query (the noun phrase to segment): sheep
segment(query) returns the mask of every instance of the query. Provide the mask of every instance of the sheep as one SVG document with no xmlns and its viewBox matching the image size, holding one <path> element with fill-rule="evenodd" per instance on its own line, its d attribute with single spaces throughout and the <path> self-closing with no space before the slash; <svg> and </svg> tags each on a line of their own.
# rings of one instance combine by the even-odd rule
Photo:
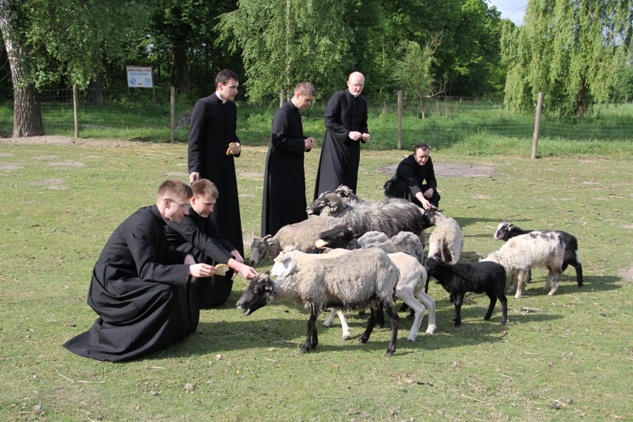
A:
<svg viewBox="0 0 633 422">
<path fill-rule="evenodd" d="M 402 232 L 390 239 L 386 239 L 386 235 L 379 232 L 367 232 L 357 240 L 350 235 L 351 231 L 348 227 L 343 225 L 320 234 L 321 242 L 317 243 L 317 247 L 328 246 L 339 248 L 343 247 L 353 249 L 360 247 L 365 248 L 378 248 L 388 252 L 388 256 L 400 271 L 400 277 L 397 283 L 395 296 L 399 298 L 413 310 L 415 317 L 407 341 L 415 341 L 420 327 L 426 306 L 429 311 L 429 322 L 426 333 L 433 334 L 436 328 L 435 317 L 435 300 L 422 291 L 427 279 L 426 272 L 421 262 L 423 257 L 423 245 L 415 234 L 408 232 Z M 343 327 L 347 327 L 346 322 L 340 313 L 333 310 L 324 324 L 326 326 L 330 325 L 336 312 Z M 341 249 L 334 249 L 331 253 L 340 253 Z M 328 245 L 328 239 L 333 243 Z"/>
<path fill-rule="evenodd" d="M 489 320 L 498 298 L 502 307 L 502 315 L 501 324 L 507 324 L 507 300 L 505 294 L 506 272 L 503 266 L 494 262 L 482 261 L 475 263 L 457 263 L 453 264 L 445 262 L 436 254 L 427 258 L 425 265 L 428 276 L 433 276 L 452 297 L 455 309 L 454 326 L 461 326 L 461 308 L 465 292 L 486 293 L 491 300 L 484 320 Z"/>
<path fill-rule="evenodd" d="M 365 233 L 356 240 L 357 235 L 351 227 L 347 225 L 338 225 L 333 228 L 320 233 L 319 238 L 315 243 L 315 247 L 320 248 L 326 247 L 331 248 L 338 248 L 355 249 L 363 247 L 377 247 L 389 253 L 402 252 L 406 253 L 416 258 L 420 263 L 424 263 L 424 245 L 418 236 L 411 232 L 403 231 L 389 238 L 384 233 L 376 231 L 370 231 Z"/>
<path fill-rule="evenodd" d="M 428 220 L 435 228 L 429 238 L 429 245 L 428 256 L 439 255 L 443 261 L 454 264 L 459 261 L 463 249 L 464 237 L 459 225 L 455 219 L 444 216 L 440 210 L 433 206 L 423 212 Z M 430 278 L 428 278 L 425 288 L 425 293 L 428 293 L 428 287 Z"/>
<path fill-rule="evenodd" d="M 569 264 L 575 269 L 577 283 L 580 288 L 583 284 L 583 280 L 582 267 L 577 238 L 567 232 L 561 231 L 556 231 L 554 232 L 559 233 L 564 244 L 565 253 L 561 270 L 563 273 Z M 531 230 L 524 230 L 506 221 L 502 221 L 498 226 L 492 238 L 505 241 L 516 236 L 526 234 L 531 232 Z M 527 280 L 529 282 L 531 274 L 528 271 Z"/>
<path fill-rule="evenodd" d="M 294 250 L 286 254 L 284 258 L 288 274 L 272 280 L 269 273 L 259 274 L 249 285 L 243 293 L 236 305 L 246 316 L 275 300 L 283 300 L 303 304 L 305 308 L 310 310 L 306 339 L 299 349 L 304 353 L 315 349 L 318 344 L 316 321 L 318 315 L 327 307 L 338 307 L 342 309 L 355 309 L 371 307 L 371 314 L 366 329 L 357 342 L 363 344 L 367 342 L 376 323 L 376 311 L 381 304 L 391 319 L 391 339 L 385 355 L 391 356 L 395 353 L 396 347 L 399 318 L 394 309 L 392 298 L 395 286 L 400 275 L 398 270 L 386 253 L 378 249 L 361 249 L 354 251 L 350 251 L 341 256 L 330 258 L 312 254 L 312 259 L 303 263 L 298 271 L 294 256 L 302 253 Z M 350 262 L 362 262 L 363 265 L 350 265 Z"/>
<path fill-rule="evenodd" d="M 430 222 L 435 228 L 429 238 L 429 247 L 428 256 L 439 254 L 442 260 L 449 263 L 454 264 L 459 261 L 463 247 L 464 241 L 464 237 L 459 225 L 455 219 L 444 216 L 441 211 L 435 207 L 431 207 L 423 212 Z"/>
<path fill-rule="evenodd" d="M 269 234 L 262 238 L 258 237 L 254 237 L 251 243 L 251 257 L 249 261 L 250 265 L 256 265 L 261 260 L 267 257 L 271 259 L 275 257 L 285 248 L 291 247 L 303 251 L 309 251 L 314 247 L 314 243 L 318 238 L 318 234 L 323 231 L 331 228 L 340 223 L 338 220 L 332 217 L 325 217 L 323 218 L 309 218 L 303 221 L 281 227 L 274 236 Z"/>
<path fill-rule="evenodd" d="M 492 261 L 502 265 L 512 280 L 517 276 L 517 283 L 515 297 L 518 299 L 522 297 L 524 283 L 527 272 L 533 267 L 546 267 L 549 271 L 545 287 L 549 291 L 548 295 L 554 295 L 557 291 L 565 255 L 565 243 L 561 234 L 553 231 L 533 231 L 529 233 L 510 238 L 500 249 L 489 254 L 483 261 Z"/>
<path fill-rule="evenodd" d="M 429 226 L 421 208 L 401 198 L 386 198 L 376 202 L 366 202 L 348 203 L 344 201 L 336 194 L 332 192 L 323 192 L 307 209 L 308 214 L 336 217 L 340 223 L 349 225 L 357 233 L 361 235 L 368 231 L 380 231 L 391 237 L 402 231 L 410 231 L 424 239 L 423 230 Z"/>
</svg>

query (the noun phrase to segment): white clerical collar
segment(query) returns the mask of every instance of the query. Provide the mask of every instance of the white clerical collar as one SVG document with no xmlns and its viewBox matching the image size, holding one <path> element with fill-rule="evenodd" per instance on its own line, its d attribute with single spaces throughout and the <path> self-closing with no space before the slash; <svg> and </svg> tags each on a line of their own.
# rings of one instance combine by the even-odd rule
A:
<svg viewBox="0 0 633 422">
<path fill-rule="evenodd" d="M 224 99 L 223 99 L 219 93 L 220 92 L 216 91 L 216 96 L 221 100 L 222 104 L 224 104 L 228 101 Z"/>
</svg>

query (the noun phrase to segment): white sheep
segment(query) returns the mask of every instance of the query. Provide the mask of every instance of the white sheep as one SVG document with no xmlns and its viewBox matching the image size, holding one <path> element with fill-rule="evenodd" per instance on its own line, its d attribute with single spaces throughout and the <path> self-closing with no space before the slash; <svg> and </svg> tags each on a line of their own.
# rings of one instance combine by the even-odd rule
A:
<svg viewBox="0 0 633 422">
<path fill-rule="evenodd" d="M 428 219 L 430 224 L 436 226 L 429 238 L 429 247 L 428 256 L 432 256 L 439 254 L 442 260 L 449 263 L 454 264 L 459 261 L 464 244 L 464 236 L 458 223 L 455 219 L 444 216 L 441 210 L 431 207 L 423 212 Z"/>
<path fill-rule="evenodd" d="M 345 226 L 341 226 L 320 235 L 322 241 L 321 246 L 332 246 L 338 248 L 349 248 L 353 249 L 358 247 L 371 248 L 378 248 L 390 253 L 389 256 L 400 272 L 400 277 L 396 286 L 395 296 L 400 299 L 413 310 L 415 317 L 407 340 L 415 341 L 424 315 L 425 307 L 429 309 L 429 321 L 426 332 L 428 334 L 433 334 L 436 328 L 435 317 L 435 300 L 423 291 L 427 281 L 426 271 L 421 262 L 423 253 L 423 247 L 418 237 L 411 232 L 402 232 L 388 240 L 384 234 L 377 232 L 368 232 L 356 241 L 349 233 Z M 346 320 L 339 310 L 333 309 L 323 325 L 330 326 L 335 314 L 339 316 L 343 329 L 343 340 L 348 330 Z M 342 254 L 345 249 L 334 249 L 330 253 Z M 405 251 L 397 251 L 400 246 Z M 328 245 L 328 240 L 333 243 Z M 275 267 L 270 271 L 275 272 Z"/>
<path fill-rule="evenodd" d="M 569 264 L 575 269 L 577 283 L 580 288 L 583 284 L 583 273 L 580 254 L 578 247 L 578 242 L 576 237 L 564 231 L 558 231 L 554 231 L 559 234 L 564 244 L 565 254 L 562 266 L 562 271 L 563 273 Z M 497 227 L 493 239 L 506 241 L 514 237 L 532 232 L 534 230 L 524 230 L 517 226 L 506 221 L 502 221 Z M 529 272 L 527 276 L 527 282 L 530 278 Z"/>
<path fill-rule="evenodd" d="M 500 249 L 489 254 L 483 261 L 491 261 L 501 264 L 505 269 L 513 284 L 516 278 L 516 291 L 515 298 L 521 298 L 526 275 L 532 267 L 546 267 L 549 271 L 545 287 L 549 295 L 554 295 L 558 289 L 559 282 L 562 271 L 562 266 L 565 255 L 565 247 L 560 234 L 553 231 L 532 231 L 532 232 L 509 239 Z"/>
<path fill-rule="evenodd" d="M 313 217 L 303 221 L 281 227 L 274 236 L 268 235 L 262 238 L 258 237 L 254 237 L 251 243 L 251 257 L 249 261 L 250 265 L 256 265 L 264 258 L 274 258 L 279 254 L 281 250 L 288 248 L 294 248 L 303 251 L 308 251 L 314 248 L 314 243 L 322 231 L 330 229 L 340 223 L 338 220 L 332 217 Z"/>
<path fill-rule="evenodd" d="M 312 255 L 313 259 L 302 264 L 301 268 L 297 270 L 293 256 L 302 252 L 294 251 L 285 254 L 285 261 L 290 275 L 279 277 L 273 281 L 267 273 L 258 275 L 249 285 L 237 302 L 237 308 L 242 310 L 246 316 L 275 300 L 283 300 L 301 304 L 310 311 L 306 340 L 300 348 L 304 353 L 316 348 L 318 343 L 316 321 L 318 314 L 328 307 L 338 307 L 342 309 L 356 309 L 371 308 L 371 314 L 365 331 L 358 340 L 359 344 L 367 342 L 376 323 L 377 311 L 381 304 L 391 319 L 391 340 L 386 352 L 387 356 L 392 356 L 396 349 L 399 318 L 395 311 L 392 298 L 395 286 L 399 277 L 399 271 L 385 252 L 378 249 L 359 249 L 334 258 L 327 258 L 322 255 Z M 362 265 L 349 265 L 354 263 L 362 263 Z"/>
</svg>

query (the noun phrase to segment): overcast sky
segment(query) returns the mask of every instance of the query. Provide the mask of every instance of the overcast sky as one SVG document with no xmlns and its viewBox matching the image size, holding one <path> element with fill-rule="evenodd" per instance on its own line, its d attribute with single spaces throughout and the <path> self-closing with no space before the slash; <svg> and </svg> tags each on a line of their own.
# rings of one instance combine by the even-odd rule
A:
<svg viewBox="0 0 633 422">
<path fill-rule="evenodd" d="M 490 4 L 495 6 L 500 12 L 502 18 L 507 18 L 511 20 L 517 24 L 522 24 L 523 18 L 525 14 L 528 0 L 487 0 Z"/>
</svg>

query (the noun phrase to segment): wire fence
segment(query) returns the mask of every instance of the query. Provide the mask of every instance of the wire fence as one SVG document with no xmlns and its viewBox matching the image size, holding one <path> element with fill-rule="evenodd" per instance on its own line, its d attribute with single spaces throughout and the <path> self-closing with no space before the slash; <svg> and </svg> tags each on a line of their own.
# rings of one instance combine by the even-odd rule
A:
<svg viewBox="0 0 633 422">
<path fill-rule="evenodd" d="M 432 139 L 435 144 L 454 143 L 474 134 L 518 138 L 529 138 L 533 137 L 535 113 L 512 112 L 505 107 L 502 98 L 461 98 L 451 97 L 424 99 L 422 103 L 405 95 L 402 105 L 402 124 L 401 135 L 404 147 L 422 139 Z M 78 97 L 78 124 L 80 137 L 100 137 L 107 136 L 146 140 L 169 140 L 172 129 L 171 97 L 168 89 L 131 89 L 114 100 L 102 97 L 97 90 L 80 91 Z M 590 141 L 628 140 L 633 137 L 633 104 L 625 103 L 595 106 L 590 114 L 580 118 L 541 117 L 540 137 Z M 42 91 L 42 106 L 44 129 L 47 134 L 73 136 L 74 130 L 73 97 L 72 88 Z M 267 103 L 251 104 L 243 98 L 237 97 L 239 126 L 248 133 L 249 142 L 264 145 L 268 144 L 270 124 L 274 113 L 279 104 L 279 96 L 272 97 Z M 396 95 L 392 98 L 367 97 L 369 104 L 369 122 L 372 139 L 384 139 L 388 145 L 395 147 L 398 136 L 398 103 Z M 197 99 L 178 94 L 175 99 L 175 114 L 174 131 L 176 141 L 186 140 L 188 135 L 190 112 Z M 304 125 L 312 133 L 323 131 L 323 114 L 328 98 L 318 98 L 311 108 L 303 112 Z M 0 98 L 0 136 L 11 136 L 13 119 L 12 91 L 6 90 Z"/>
</svg>

